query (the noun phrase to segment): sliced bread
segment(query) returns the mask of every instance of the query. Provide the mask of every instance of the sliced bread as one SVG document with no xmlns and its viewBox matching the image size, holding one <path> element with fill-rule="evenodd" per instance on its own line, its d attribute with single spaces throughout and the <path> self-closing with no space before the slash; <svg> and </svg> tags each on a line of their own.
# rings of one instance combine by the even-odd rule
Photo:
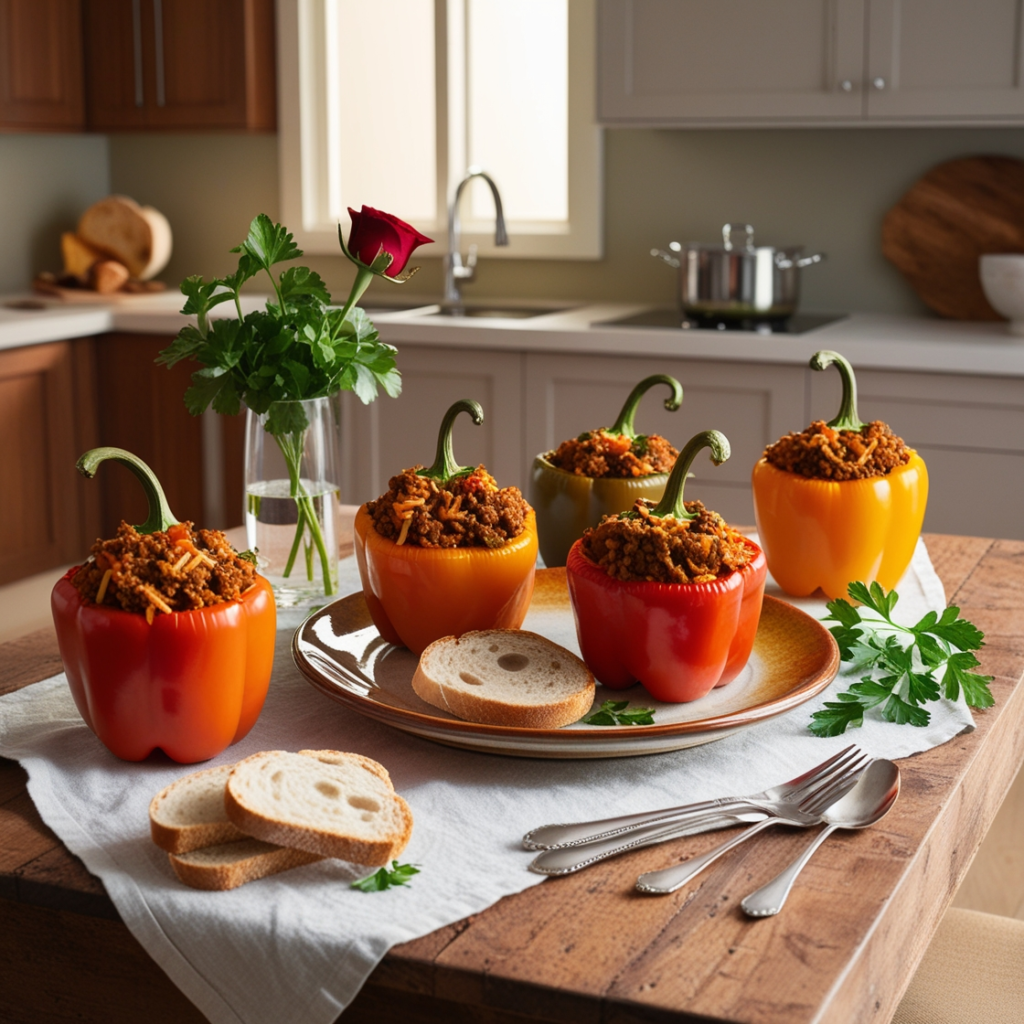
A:
<svg viewBox="0 0 1024 1024">
<path fill-rule="evenodd" d="M 578 720 L 591 708 L 595 692 L 594 677 L 583 661 L 572 652 L 538 634 L 522 630 L 498 629 L 468 632 L 461 637 L 444 637 L 429 645 L 422 653 L 411 683 L 414 690 L 425 702 L 471 722 L 523 728 L 558 728 Z"/>
<path fill-rule="evenodd" d="M 158 793 L 151 802 L 149 812 L 152 839 L 158 846 L 172 854 L 182 854 L 205 847 L 245 840 L 249 837 L 234 825 L 227 816 L 224 804 L 225 785 L 234 765 L 224 765 L 199 771 L 182 777 Z"/>
<path fill-rule="evenodd" d="M 80 241 L 125 265 L 134 279 L 147 280 L 161 271 L 167 264 L 172 251 L 172 236 L 170 226 L 165 216 L 152 207 L 142 207 L 129 197 L 113 195 L 90 206 L 81 217 L 76 233 Z"/>
<path fill-rule="evenodd" d="M 384 767 L 360 755 L 315 752 L 315 756 L 278 751 L 264 751 L 238 762 L 228 777 L 224 797 L 228 817 L 241 831 L 261 840 L 359 864 L 378 866 L 398 856 L 408 843 L 412 828 L 412 815 L 407 803 L 395 793 Z"/>
<path fill-rule="evenodd" d="M 251 881 L 320 860 L 320 856 L 302 850 L 274 845 L 250 838 L 238 841 L 209 846 L 180 854 L 169 853 L 170 864 L 180 880 L 193 888 L 220 891 L 232 889 Z"/>
</svg>

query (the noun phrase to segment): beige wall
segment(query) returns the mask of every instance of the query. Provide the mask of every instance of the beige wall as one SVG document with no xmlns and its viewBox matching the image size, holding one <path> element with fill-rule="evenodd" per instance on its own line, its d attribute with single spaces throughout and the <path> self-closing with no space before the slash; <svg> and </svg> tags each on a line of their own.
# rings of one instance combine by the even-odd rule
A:
<svg viewBox="0 0 1024 1024">
<path fill-rule="evenodd" d="M 765 244 L 799 244 L 828 253 L 827 262 L 804 272 L 804 309 L 924 312 L 922 305 L 880 253 L 880 225 L 885 212 L 918 177 L 937 162 L 967 155 L 994 153 L 1024 158 L 1024 130 L 1018 129 L 924 129 L 675 131 L 671 130 L 608 130 L 605 135 L 605 258 L 599 261 L 482 260 L 477 282 L 467 287 L 466 295 L 671 303 L 674 297 L 673 271 L 648 255 L 650 249 L 671 241 L 715 241 L 725 220 L 750 221 Z M 123 136 L 110 136 L 111 187 L 164 210 L 175 230 L 175 254 L 163 278 L 173 285 L 189 274 L 217 275 L 234 268 L 228 250 L 243 238 L 249 219 L 258 212 L 278 215 L 276 139 L 270 136 Z M 343 291 L 352 275 L 341 256 L 308 258 L 334 291 Z M 440 291 L 440 261 L 431 258 L 408 290 L 426 294 Z M 397 289 L 375 284 L 385 295 L 398 295 Z"/>
<path fill-rule="evenodd" d="M 75 227 L 79 215 L 87 206 L 106 195 L 110 191 L 107 137 L 72 134 L 0 134 L 0 294 L 27 290 L 35 273 L 46 270 L 59 272 L 61 268 L 59 240 L 61 232 Z"/>
</svg>

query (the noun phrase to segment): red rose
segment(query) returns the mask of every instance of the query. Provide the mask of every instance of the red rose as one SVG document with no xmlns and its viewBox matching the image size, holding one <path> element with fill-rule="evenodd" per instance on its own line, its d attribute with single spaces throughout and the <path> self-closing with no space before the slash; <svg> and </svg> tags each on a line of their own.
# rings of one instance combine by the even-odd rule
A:
<svg viewBox="0 0 1024 1024">
<path fill-rule="evenodd" d="M 384 273 L 386 277 L 394 278 L 401 274 L 414 250 L 419 246 L 433 241 L 399 218 L 364 205 L 359 213 L 349 208 L 352 226 L 348 242 L 348 252 L 369 267 L 382 249 L 394 258 Z"/>
</svg>

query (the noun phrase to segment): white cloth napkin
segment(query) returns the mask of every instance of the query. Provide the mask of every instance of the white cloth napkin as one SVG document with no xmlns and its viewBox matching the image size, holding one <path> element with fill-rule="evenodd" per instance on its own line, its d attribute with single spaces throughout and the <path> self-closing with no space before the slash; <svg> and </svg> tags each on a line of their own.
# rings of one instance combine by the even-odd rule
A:
<svg viewBox="0 0 1024 1024">
<path fill-rule="evenodd" d="M 408 887 L 367 894 L 348 886 L 367 870 L 336 861 L 320 862 L 221 893 L 196 892 L 176 881 L 165 855 L 149 838 L 148 803 L 161 788 L 194 769 L 156 756 L 136 765 L 117 760 L 102 747 L 78 716 L 63 674 L 0 698 L 0 754 L 20 761 L 29 773 L 28 789 L 44 821 L 104 884 L 124 922 L 158 964 L 214 1024 L 328 1024 L 348 1004 L 391 945 L 431 932 L 544 880 L 526 870 L 532 854 L 520 848 L 521 835 L 540 824 L 583 820 L 722 796 L 747 794 L 793 777 L 854 740 L 869 754 L 899 759 L 935 746 L 974 726 L 967 707 L 943 700 L 932 707 L 931 725 L 922 729 L 871 720 L 844 736 L 823 741 L 806 731 L 811 711 L 853 680 L 841 676 L 824 695 L 781 717 L 706 745 L 666 754 L 599 761 L 531 760 L 460 751 L 415 738 L 363 717 L 320 695 L 292 666 L 289 644 L 296 616 L 283 615 L 273 679 L 265 709 L 250 735 L 209 764 L 228 763 L 261 749 L 329 748 L 361 752 L 382 762 L 413 810 L 416 827 L 402 861 L 421 867 Z M 912 624 L 927 610 L 945 607 L 945 594 L 922 543 L 899 589 L 898 619 Z M 360 588 L 353 559 L 343 564 L 343 594 Z M 817 618 L 826 614 L 823 602 L 795 601 Z"/>
</svg>

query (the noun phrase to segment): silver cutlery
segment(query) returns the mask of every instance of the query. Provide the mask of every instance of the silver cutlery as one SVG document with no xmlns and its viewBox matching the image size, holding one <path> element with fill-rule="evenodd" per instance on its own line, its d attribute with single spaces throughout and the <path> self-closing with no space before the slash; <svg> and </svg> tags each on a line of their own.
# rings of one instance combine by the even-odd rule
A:
<svg viewBox="0 0 1024 1024">
<path fill-rule="evenodd" d="M 772 880 L 745 898 L 740 905 L 747 915 L 753 917 L 772 916 L 780 912 L 798 875 L 816 850 L 832 832 L 838 829 L 861 829 L 876 823 L 889 811 L 899 794 L 900 776 L 898 767 L 889 760 L 880 759 L 874 761 L 864 772 L 855 785 L 846 795 L 826 809 L 821 818 L 827 825 L 800 856 L 788 867 Z"/>
<path fill-rule="evenodd" d="M 850 745 L 820 764 L 790 781 L 746 797 L 725 797 L 659 810 L 579 823 L 546 825 L 528 832 L 523 838 L 523 846 L 532 850 L 550 850 L 580 845 L 609 838 L 654 824 L 682 823 L 687 818 L 705 818 L 713 813 L 722 816 L 732 813 L 762 810 L 771 815 L 781 805 L 789 805 L 815 792 L 817 788 L 848 769 L 857 759 L 866 760 L 862 752 Z M 721 826 L 707 825 L 704 830 Z"/>
<path fill-rule="evenodd" d="M 852 789 L 867 765 L 858 759 L 854 767 L 847 769 L 811 795 L 792 802 L 777 815 L 763 819 L 733 838 L 704 854 L 662 870 L 643 873 L 637 878 L 636 887 L 639 891 L 655 894 L 667 894 L 675 891 L 720 857 L 766 828 L 776 824 L 784 824 L 805 827 L 821 823 L 823 813 Z"/>
</svg>

